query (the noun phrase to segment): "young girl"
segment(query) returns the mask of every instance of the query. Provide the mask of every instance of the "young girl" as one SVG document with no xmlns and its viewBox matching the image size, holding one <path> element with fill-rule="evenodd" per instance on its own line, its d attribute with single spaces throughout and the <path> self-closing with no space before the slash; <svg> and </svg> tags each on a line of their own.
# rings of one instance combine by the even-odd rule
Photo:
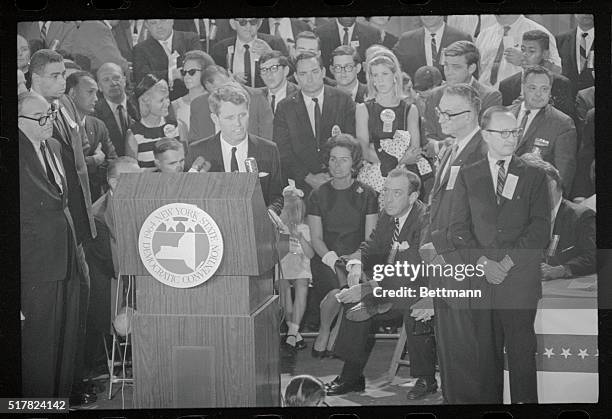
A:
<svg viewBox="0 0 612 419">
<path fill-rule="evenodd" d="M 165 80 L 159 79 L 151 74 L 147 74 L 136 88 L 134 96 L 138 103 L 141 119 L 133 123 L 128 133 L 126 154 L 137 159 L 140 167 L 155 171 L 154 155 L 153 151 L 155 143 L 160 139 L 164 137 L 179 139 L 179 132 L 174 118 L 169 116 L 169 109 L 170 105 L 168 84 Z"/>
<path fill-rule="evenodd" d="M 296 188 L 294 182 L 290 180 L 290 184 L 283 190 L 284 204 L 280 217 L 284 225 L 286 233 L 290 234 L 289 251 L 281 261 L 282 276 L 279 285 L 281 296 L 281 303 L 285 310 L 285 317 L 288 330 L 285 344 L 292 349 L 305 349 L 306 345 L 298 330 L 306 307 L 308 287 L 312 276 L 310 268 L 310 259 L 315 255 L 310 243 L 310 230 L 304 220 L 306 212 L 303 199 L 304 194 L 302 190 Z M 295 298 L 292 302 L 291 293 L 291 282 L 293 285 Z"/>
<path fill-rule="evenodd" d="M 285 391 L 284 402 L 284 407 L 292 407 L 301 406 L 305 407 L 326 406 L 325 399 L 325 394 L 326 394 L 324 385 L 319 379 L 309 375 L 299 375 L 291 379 Z"/>
</svg>

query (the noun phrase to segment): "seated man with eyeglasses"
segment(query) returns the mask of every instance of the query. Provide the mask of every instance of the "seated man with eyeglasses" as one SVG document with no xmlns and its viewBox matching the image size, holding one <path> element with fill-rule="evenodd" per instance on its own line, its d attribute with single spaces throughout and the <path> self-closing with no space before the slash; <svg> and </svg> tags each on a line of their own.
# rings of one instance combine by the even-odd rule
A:
<svg viewBox="0 0 612 419">
<path fill-rule="evenodd" d="M 299 90 L 297 85 L 288 81 L 287 77 L 290 71 L 288 58 L 278 51 L 271 51 L 260 56 L 260 70 L 262 79 L 266 86 L 262 91 L 270 104 L 273 114 L 276 110 L 276 106 L 281 100 Z"/>
<path fill-rule="evenodd" d="M 357 76 L 360 72 L 362 67 L 360 57 L 356 49 L 348 45 L 340 45 L 332 53 L 332 61 L 329 68 L 331 72 L 334 76 L 337 83 L 337 87 L 349 94 L 355 103 L 363 103 L 367 94 L 367 88 L 366 84 L 359 82 Z"/>
<path fill-rule="evenodd" d="M 263 87 L 264 83 L 261 77 L 259 66 L 261 62 L 261 55 L 272 50 L 277 50 L 286 56 L 288 52 L 285 43 L 280 37 L 258 32 L 262 24 L 262 18 L 235 18 L 230 20 L 230 25 L 237 35 L 220 41 L 213 47 L 211 54 L 216 63 L 231 72 L 236 80 L 249 87 Z"/>
</svg>

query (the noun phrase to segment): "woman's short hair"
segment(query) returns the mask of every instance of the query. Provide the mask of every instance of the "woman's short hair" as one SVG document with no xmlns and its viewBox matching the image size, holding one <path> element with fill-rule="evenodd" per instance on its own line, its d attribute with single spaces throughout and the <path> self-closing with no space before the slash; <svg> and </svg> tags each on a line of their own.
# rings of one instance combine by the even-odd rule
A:
<svg viewBox="0 0 612 419">
<path fill-rule="evenodd" d="M 419 192 L 421 187 L 421 181 L 418 175 L 411 171 L 407 169 L 404 165 L 400 165 L 389 172 L 387 176 L 388 178 L 399 177 L 404 177 L 408 180 L 410 188 L 409 194 L 415 192 Z"/>
<path fill-rule="evenodd" d="M 299 375 L 292 378 L 286 389 L 284 398 L 285 402 L 285 406 L 289 407 L 298 406 L 315 406 L 323 400 L 324 400 L 326 392 L 323 382 L 317 378 L 310 375 Z"/>
<path fill-rule="evenodd" d="M 210 65 L 203 70 L 201 74 L 201 81 L 203 86 L 205 86 L 205 83 L 213 84 L 216 77 L 220 75 L 224 77 L 229 79 L 231 77 L 227 70 L 224 67 L 214 64 Z"/>
<path fill-rule="evenodd" d="M 218 115 L 222 102 L 230 102 L 236 105 L 246 104 L 248 110 L 250 101 L 250 96 L 244 88 L 237 83 L 229 83 L 220 87 L 211 93 L 208 98 L 209 106 L 211 113 Z"/>
<path fill-rule="evenodd" d="M 205 70 L 209 65 L 215 65 L 214 61 L 210 55 L 202 51 L 198 50 L 193 50 L 185 53 L 183 61 L 183 65 L 188 61 L 194 61 L 198 62 L 201 70 Z"/>
<path fill-rule="evenodd" d="M 362 151 L 361 146 L 358 142 L 352 135 L 345 133 L 341 133 L 329 138 L 324 146 L 323 153 L 324 164 L 328 167 L 331 150 L 336 147 L 343 147 L 350 151 L 352 162 L 352 172 L 355 177 L 363 163 Z"/>
</svg>

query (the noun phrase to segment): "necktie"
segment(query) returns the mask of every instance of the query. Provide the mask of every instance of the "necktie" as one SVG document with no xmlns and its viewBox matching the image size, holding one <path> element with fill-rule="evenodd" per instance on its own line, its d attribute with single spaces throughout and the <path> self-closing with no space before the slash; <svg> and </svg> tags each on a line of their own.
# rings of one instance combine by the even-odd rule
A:
<svg viewBox="0 0 612 419">
<path fill-rule="evenodd" d="M 482 20 L 481 15 L 477 15 L 478 20 L 477 23 L 476 28 L 474 34 L 474 40 L 477 38 L 481 30 L 481 26 L 482 22 L 481 22 Z"/>
<path fill-rule="evenodd" d="M 124 108 L 122 104 L 119 104 L 116 109 L 117 109 L 117 112 L 120 124 L 120 128 L 122 136 L 124 136 L 126 132 L 127 128 L 127 124 L 124 112 Z"/>
<path fill-rule="evenodd" d="M 456 143 L 452 145 L 451 149 L 451 153 L 449 158 L 446 162 L 446 164 L 444 167 L 440 180 L 443 180 L 448 170 L 451 166 L 456 157 L 458 148 L 458 146 Z"/>
<path fill-rule="evenodd" d="M 528 121 L 528 117 L 531 111 L 528 109 L 526 109 L 520 123 L 520 125 L 519 127 L 521 131 L 519 141 L 519 145 L 525 133 L 525 129 Z"/>
<path fill-rule="evenodd" d="M 504 166 L 505 160 L 498 160 L 496 164 L 499 166 L 497 180 L 496 194 L 497 196 L 497 203 L 500 204 L 503 190 L 506 178 L 506 174 Z"/>
<path fill-rule="evenodd" d="M 280 28 L 280 21 L 279 23 L 278 21 L 274 23 L 275 28 L 274 29 L 274 36 L 280 37 L 280 31 L 279 26 Z"/>
<path fill-rule="evenodd" d="M 505 47 L 504 46 L 504 41 L 503 37 L 506 37 L 511 26 L 504 26 L 503 29 L 504 31 L 502 39 L 500 42 L 493 64 L 491 71 L 490 78 L 490 84 L 494 86 L 497 82 L 499 69 L 503 55 Z"/>
<path fill-rule="evenodd" d="M 321 113 L 321 111 L 320 106 L 318 102 L 318 98 L 312 98 L 312 100 L 315 104 L 314 109 L 314 116 L 315 134 L 315 138 L 318 146 L 319 146 L 320 138 Z"/>
<path fill-rule="evenodd" d="M 41 27 L 40 32 L 41 30 L 41 36 L 44 44 L 46 45 L 47 39 L 46 40 L 47 34 L 47 22 L 45 21 Z"/>
<path fill-rule="evenodd" d="M 244 46 L 244 66 L 246 82 L 247 85 L 252 86 L 252 75 L 251 64 L 250 47 L 247 43 Z"/>
<path fill-rule="evenodd" d="M 398 243 L 399 239 L 400 227 L 399 218 L 395 217 L 397 218 L 394 218 L 394 228 L 392 237 L 391 250 L 388 258 L 387 263 L 393 263 L 398 249 Z"/>
<path fill-rule="evenodd" d="M 237 172 L 239 171 L 236 156 L 237 147 L 232 147 L 231 152 L 232 150 L 231 163 L 231 168 L 230 166 L 231 172 Z"/>
<path fill-rule="evenodd" d="M 41 141 L 40 148 L 41 154 L 42 154 L 46 172 L 49 180 L 54 186 L 61 195 L 61 189 L 56 179 L 53 171 L 49 162 L 49 159 L 47 155 L 47 150 L 46 141 Z"/>
<path fill-rule="evenodd" d="M 206 28 L 205 24 L 204 19 L 199 19 L 199 33 L 200 39 L 206 39 Z"/>
<path fill-rule="evenodd" d="M 431 47 L 432 59 L 432 63 L 433 67 L 438 65 L 437 46 L 435 35 L 435 33 L 431 33 Z"/>
<path fill-rule="evenodd" d="M 579 50 L 580 48 L 580 67 L 579 72 L 582 73 L 586 68 L 588 63 L 586 43 L 586 40 L 589 34 L 587 32 L 583 32 L 581 36 Z"/>
<path fill-rule="evenodd" d="M 348 45 L 349 43 L 349 29 L 346 27 L 343 28 L 344 32 L 342 44 L 344 45 Z"/>
<path fill-rule="evenodd" d="M 275 95 L 271 95 L 271 104 L 272 112 L 275 113 L 275 105 L 276 107 L 275 99 Z"/>
</svg>

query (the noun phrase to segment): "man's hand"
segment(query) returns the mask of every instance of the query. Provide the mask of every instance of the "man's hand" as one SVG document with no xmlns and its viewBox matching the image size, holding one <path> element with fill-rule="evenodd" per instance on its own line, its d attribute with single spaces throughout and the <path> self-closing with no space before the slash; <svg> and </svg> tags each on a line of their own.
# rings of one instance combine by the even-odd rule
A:
<svg viewBox="0 0 612 419">
<path fill-rule="evenodd" d="M 340 291 L 340 292 L 335 295 L 336 299 L 341 303 L 355 303 L 361 301 L 364 296 L 362 288 L 362 284 L 356 284 Z"/>
<path fill-rule="evenodd" d="M 516 66 L 521 66 L 522 58 L 522 54 L 520 50 L 516 48 L 512 47 L 504 49 L 504 56 L 506 60 L 507 61 L 512 64 Z"/>
<path fill-rule="evenodd" d="M 99 143 L 92 156 L 96 165 L 96 166 L 100 166 L 105 160 L 105 153 L 104 153 L 101 148 L 103 144 Z"/>
<path fill-rule="evenodd" d="M 401 164 L 412 165 L 417 163 L 421 156 L 421 151 L 420 147 L 416 146 L 410 146 L 406 151 L 398 163 Z"/>
<path fill-rule="evenodd" d="M 328 251 L 322 258 L 322 262 L 326 265 L 334 272 L 335 272 L 335 264 L 336 262 L 339 258 L 335 251 Z"/>
<path fill-rule="evenodd" d="M 433 139 L 429 138 L 426 140 L 428 140 L 427 144 L 423 147 L 423 150 L 426 156 L 427 157 L 431 158 L 435 158 L 438 154 L 440 149 L 438 140 Z"/>
<path fill-rule="evenodd" d="M 483 267 L 487 282 L 497 285 L 502 283 L 506 276 L 508 271 L 498 262 L 494 261 L 483 256 L 478 261 Z"/>
<path fill-rule="evenodd" d="M 238 82 L 243 85 L 246 84 L 247 80 L 246 79 L 246 75 L 244 72 L 241 72 L 237 73 L 233 73 L 233 78 Z"/>
<path fill-rule="evenodd" d="M 330 179 L 330 177 L 328 173 L 319 173 L 314 175 L 310 173 L 305 177 L 306 184 L 307 182 L 314 190 Z"/>
<path fill-rule="evenodd" d="M 545 263 L 541 263 L 542 279 L 545 280 L 551 280 L 566 277 L 566 271 L 564 267 L 560 265 L 558 266 L 552 266 Z"/>
<path fill-rule="evenodd" d="M 347 282 L 349 287 L 359 284 L 362 274 L 362 265 L 359 263 L 355 263 L 350 266 L 349 271 L 347 278 Z"/>
<path fill-rule="evenodd" d="M 424 322 L 430 320 L 433 315 L 434 315 L 434 309 L 432 308 L 419 308 L 417 309 L 413 309 L 411 312 L 411 317 L 415 318 L 416 321 L 422 321 Z"/>
<path fill-rule="evenodd" d="M 134 158 L 137 159 L 138 155 L 138 145 L 134 135 L 131 129 L 127 129 L 126 134 L 126 148 L 125 153 L 126 155 Z"/>
</svg>

